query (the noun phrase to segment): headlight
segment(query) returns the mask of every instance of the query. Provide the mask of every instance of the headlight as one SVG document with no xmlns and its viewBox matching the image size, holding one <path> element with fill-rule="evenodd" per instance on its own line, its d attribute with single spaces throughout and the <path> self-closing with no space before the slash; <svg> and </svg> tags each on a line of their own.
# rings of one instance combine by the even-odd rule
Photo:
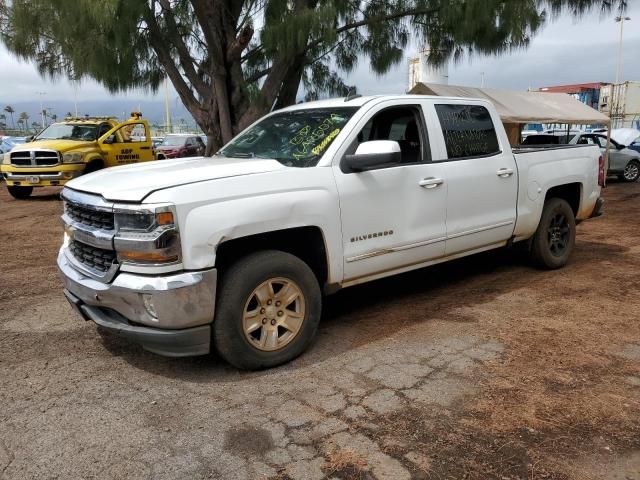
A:
<svg viewBox="0 0 640 480">
<path fill-rule="evenodd" d="M 64 153 L 62 157 L 63 161 L 63 163 L 81 163 L 83 160 L 83 154 L 81 153 Z"/>
<path fill-rule="evenodd" d="M 174 205 L 150 205 L 133 209 L 126 206 L 115 206 L 115 220 L 117 231 L 114 241 L 115 248 L 119 262 L 128 264 L 149 265 L 159 265 L 177 263 L 180 259 L 180 238 Z"/>
</svg>

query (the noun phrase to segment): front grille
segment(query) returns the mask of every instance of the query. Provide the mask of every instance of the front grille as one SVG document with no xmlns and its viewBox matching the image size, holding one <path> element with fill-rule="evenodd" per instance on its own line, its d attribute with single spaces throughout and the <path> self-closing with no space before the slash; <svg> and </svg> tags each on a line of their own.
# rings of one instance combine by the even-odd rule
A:
<svg viewBox="0 0 640 480">
<path fill-rule="evenodd" d="M 77 204 L 66 201 L 65 204 L 65 210 L 67 215 L 76 222 L 103 230 L 114 230 L 114 214 L 110 212 L 99 211 Z"/>
<path fill-rule="evenodd" d="M 11 152 L 10 155 L 11 164 L 15 166 L 53 166 L 58 164 L 60 160 L 59 153 L 55 151 L 41 150 L 37 150 L 33 151 L 21 151 Z"/>
<path fill-rule="evenodd" d="M 103 272 L 107 272 L 116 260 L 116 255 L 115 251 L 107 250 L 94 247 L 75 240 L 72 240 L 69 244 L 69 250 L 77 260 L 87 267 Z"/>
</svg>

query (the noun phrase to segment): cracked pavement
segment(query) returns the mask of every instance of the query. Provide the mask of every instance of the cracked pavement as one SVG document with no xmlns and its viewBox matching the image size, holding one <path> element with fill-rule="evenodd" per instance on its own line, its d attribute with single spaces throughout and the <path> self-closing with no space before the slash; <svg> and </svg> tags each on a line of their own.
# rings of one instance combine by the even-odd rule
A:
<svg viewBox="0 0 640 480">
<path fill-rule="evenodd" d="M 26 202 L 10 201 L 2 188 L 4 257 L 0 278 L 0 470 L 0 479 L 269 479 L 276 480 L 321 479 L 571 479 L 640 480 L 640 274 L 640 184 L 613 184 L 607 190 L 607 214 L 579 226 L 576 253 L 567 268 L 553 272 L 535 271 L 514 252 L 498 251 L 345 290 L 328 299 L 318 337 L 310 350 L 288 365 L 262 372 L 239 372 L 213 356 L 189 359 L 164 359 L 114 337 L 101 336 L 93 324 L 82 322 L 63 299 L 54 261 L 62 233 L 57 217 L 60 205 L 54 194 L 44 194 Z"/>
</svg>

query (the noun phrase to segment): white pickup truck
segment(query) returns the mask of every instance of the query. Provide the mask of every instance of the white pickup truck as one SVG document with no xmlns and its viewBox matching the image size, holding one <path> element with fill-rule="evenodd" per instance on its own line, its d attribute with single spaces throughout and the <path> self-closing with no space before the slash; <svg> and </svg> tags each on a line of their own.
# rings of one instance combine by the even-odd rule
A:
<svg viewBox="0 0 640 480">
<path fill-rule="evenodd" d="M 528 246 L 533 262 L 546 269 L 564 266 L 574 246 L 577 222 L 601 214 L 604 161 L 597 146 L 564 146 L 513 152 L 493 104 L 483 100 L 405 95 L 337 99 L 301 104 L 273 112 L 245 130 L 212 157 L 179 159 L 111 168 L 75 179 L 63 189 L 65 236 L 58 258 L 67 297 L 83 318 L 165 356 L 205 355 L 213 349 L 238 368 L 256 369 L 274 366 L 298 356 L 310 343 L 320 322 L 323 293 L 519 242 Z"/>
</svg>

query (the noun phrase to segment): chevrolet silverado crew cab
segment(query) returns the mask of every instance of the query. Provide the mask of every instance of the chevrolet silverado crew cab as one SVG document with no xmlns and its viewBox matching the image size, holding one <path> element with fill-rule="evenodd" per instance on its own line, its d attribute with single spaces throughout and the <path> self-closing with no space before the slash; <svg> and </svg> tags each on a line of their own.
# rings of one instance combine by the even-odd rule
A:
<svg viewBox="0 0 640 480">
<path fill-rule="evenodd" d="M 337 99 L 301 104 L 273 112 L 247 128 L 212 157 L 178 159 L 106 169 L 71 181 L 63 190 L 65 235 L 58 259 L 66 297 L 83 318 L 163 356 L 205 355 L 213 349 L 235 366 L 252 370 L 279 365 L 302 353 L 315 335 L 321 315 L 323 293 L 519 242 L 527 245 L 534 263 L 550 270 L 564 266 L 574 247 L 577 222 L 599 215 L 604 204 L 599 195 L 604 182 L 604 161 L 597 146 L 564 146 L 513 152 L 495 107 L 484 100 L 405 95 Z"/>
<path fill-rule="evenodd" d="M 10 153 L 5 154 L 0 170 L 6 182 L 9 192 L 14 198 L 21 199 L 28 198 L 36 187 L 64 185 L 67 181 L 81 175 L 107 167 L 149 161 L 154 159 L 148 122 L 140 118 L 141 114 L 134 111 L 130 119 L 121 123 L 111 117 L 66 118 L 63 122 L 54 123 L 35 136 L 30 142 L 15 146 Z"/>
</svg>

